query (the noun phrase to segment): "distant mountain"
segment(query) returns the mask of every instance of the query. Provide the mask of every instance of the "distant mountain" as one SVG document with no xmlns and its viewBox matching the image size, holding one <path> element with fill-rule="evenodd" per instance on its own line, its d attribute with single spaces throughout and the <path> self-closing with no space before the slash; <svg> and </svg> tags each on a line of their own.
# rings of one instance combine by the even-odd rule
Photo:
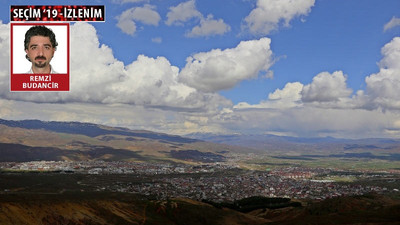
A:
<svg viewBox="0 0 400 225">
<path fill-rule="evenodd" d="M 335 143 L 340 142 L 347 139 L 337 139 L 332 137 L 316 138 L 304 138 L 285 136 L 280 136 L 268 134 L 253 135 L 239 134 L 225 135 L 221 134 L 203 133 L 194 133 L 186 135 L 186 137 L 199 139 L 202 140 L 206 140 L 210 141 L 212 140 L 217 141 L 221 141 L 221 142 L 226 140 L 233 141 L 240 139 L 241 140 L 252 140 L 250 141 L 265 140 L 282 142 L 301 143 Z"/>
<path fill-rule="evenodd" d="M 292 154 L 303 155 L 304 157 L 313 156 L 329 155 L 333 157 L 350 156 L 346 153 L 363 153 L 365 157 L 367 152 L 384 152 L 385 156 L 398 158 L 398 153 L 400 149 L 400 139 L 365 139 L 357 140 L 329 138 L 301 138 L 271 135 L 221 135 L 197 133 L 185 137 L 142 130 L 132 130 L 120 127 L 113 127 L 89 123 L 44 121 L 36 120 L 25 120 L 17 121 L 0 119 L 0 161 L 60 160 L 106 160 L 111 161 L 120 160 L 143 161 L 194 162 L 211 162 L 224 161 L 229 152 L 240 153 L 258 153 L 278 155 Z M 373 154 L 375 158 L 380 156 Z"/>
<path fill-rule="evenodd" d="M 167 161 L 174 162 L 197 161 L 202 162 L 223 161 L 225 153 L 232 151 L 239 151 L 240 148 L 226 145 L 207 142 L 195 139 L 172 135 L 141 130 L 131 130 L 126 128 L 114 127 L 88 123 L 70 122 L 51 122 L 35 120 L 25 120 L 17 121 L 0 119 L 0 161 L 20 161 L 43 160 L 106 160 L 110 161 L 121 160 L 146 161 Z"/>
<path fill-rule="evenodd" d="M 15 127 L 29 129 L 40 129 L 62 133 L 75 134 L 79 134 L 91 137 L 96 137 L 102 135 L 120 135 L 132 137 L 145 138 L 167 141 L 182 143 L 191 143 L 200 141 L 188 138 L 184 138 L 179 136 L 156 133 L 148 131 L 136 131 L 130 130 L 126 128 L 116 127 L 108 127 L 100 125 L 90 123 L 70 122 L 57 122 L 51 121 L 49 122 L 37 120 L 24 120 L 20 121 L 6 120 L 0 119 L 0 124 L 11 127 Z"/>
<path fill-rule="evenodd" d="M 262 135 L 247 135 L 243 134 L 223 135 L 218 135 L 207 133 L 193 133 L 185 136 L 185 137 L 192 138 L 215 143 L 226 144 L 251 148 L 258 150 L 272 152 L 276 151 L 281 152 L 293 151 L 300 152 L 304 150 L 305 152 L 309 153 L 313 151 L 318 151 L 322 150 L 328 152 L 333 151 L 370 150 L 383 150 L 392 151 L 400 150 L 400 139 L 385 139 L 381 138 L 359 139 L 342 139 L 330 137 L 314 138 L 306 138 L 272 135 L 268 134 Z"/>
</svg>

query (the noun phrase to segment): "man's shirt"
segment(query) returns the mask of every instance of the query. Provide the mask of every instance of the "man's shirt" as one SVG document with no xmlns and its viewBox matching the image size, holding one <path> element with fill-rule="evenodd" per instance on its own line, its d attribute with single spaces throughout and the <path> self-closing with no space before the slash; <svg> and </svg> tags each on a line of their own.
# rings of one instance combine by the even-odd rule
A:
<svg viewBox="0 0 400 225">
<path fill-rule="evenodd" d="M 57 72 L 53 70 L 53 68 L 50 64 L 50 70 L 51 68 L 50 74 L 57 74 Z M 33 69 L 32 71 L 32 66 L 31 69 L 26 73 L 29 74 L 34 74 Z"/>
</svg>

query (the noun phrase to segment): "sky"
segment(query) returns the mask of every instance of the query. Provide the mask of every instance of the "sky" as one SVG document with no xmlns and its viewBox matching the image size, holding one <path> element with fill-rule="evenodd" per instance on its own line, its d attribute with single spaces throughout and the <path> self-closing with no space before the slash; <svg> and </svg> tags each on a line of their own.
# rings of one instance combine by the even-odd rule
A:
<svg viewBox="0 0 400 225">
<path fill-rule="evenodd" d="M 0 118 L 13 120 L 34 119 L 49 121 L 79 121 L 182 135 L 193 133 L 238 134 L 268 134 L 303 137 L 372 138 L 400 138 L 400 1 L 394 0 L 229 0 L 119 0 L 104 1 L 86 0 L 60 0 L 56 2 L 47 0 L 20 0 L 10 1 L 0 0 Z M 10 30 L 9 5 L 64 5 L 106 5 L 106 21 L 89 23 L 79 22 L 70 24 L 70 66 L 71 88 L 69 92 L 9 92 L 10 66 Z"/>
</svg>

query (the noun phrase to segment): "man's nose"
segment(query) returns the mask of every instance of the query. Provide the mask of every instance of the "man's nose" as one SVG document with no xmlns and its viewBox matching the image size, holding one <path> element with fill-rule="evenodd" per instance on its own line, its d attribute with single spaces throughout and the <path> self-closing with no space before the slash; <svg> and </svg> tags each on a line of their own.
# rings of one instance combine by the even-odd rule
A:
<svg viewBox="0 0 400 225">
<path fill-rule="evenodd" d="M 43 56 L 43 51 L 44 53 L 43 48 L 39 47 L 38 50 L 38 56 Z"/>
</svg>

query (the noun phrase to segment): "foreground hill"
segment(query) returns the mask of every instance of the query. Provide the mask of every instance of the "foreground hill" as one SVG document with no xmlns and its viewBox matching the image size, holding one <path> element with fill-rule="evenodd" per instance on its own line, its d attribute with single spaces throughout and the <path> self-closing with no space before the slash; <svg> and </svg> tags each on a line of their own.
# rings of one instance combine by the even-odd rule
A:
<svg viewBox="0 0 400 225">
<path fill-rule="evenodd" d="M 263 224 L 266 220 L 262 218 L 244 214 L 232 210 L 224 209 L 226 210 L 218 209 L 210 205 L 186 199 L 175 199 L 167 201 L 157 201 L 147 200 L 135 195 L 116 193 L 73 193 L 64 193 L 66 194 L 50 195 L 37 194 L 31 195 L 0 195 L 0 224 L 7 225 L 35 225 L 39 224 L 48 225 L 59 225 L 63 224 L 78 225 L 124 224 L 170 225 L 183 224 L 191 225 L 220 224 L 238 225 Z"/>
<path fill-rule="evenodd" d="M 355 196 L 339 197 L 325 200 L 321 202 L 312 203 L 302 209 L 286 209 L 278 211 L 268 211 L 258 214 L 260 217 L 272 219 L 274 218 L 280 220 L 269 224 L 283 225 L 296 224 L 300 225 L 335 224 L 357 224 L 380 225 L 391 225 L 400 224 L 400 200 L 398 195 L 394 196 L 385 196 L 373 194 L 368 194 L 363 196 Z"/>
<path fill-rule="evenodd" d="M 26 120 L 18 121 L 4 120 L 0 119 L 0 153 L 1 157 L 0 161 L 13 161 L 50 160 L 104 160 L 113 161 L 117 160 L 140 161 L 157 161 L 186 162 L 190 161 L 211 162 L 224 160 L 224 154 L 231 151 L 239 151 L 241 148 L 229 146 L 224 144 L 216 144 L 195 139 L 180 137 L 182 136 L 171 135 L 140 130 L 131 130 L 126 128 L 112 127 L 88 123 L 68 122 L 48 122 L 36 120 Z"/>
<path fill-rule="evenodd" d="M 400 224 L 400 204 L 399 195 L 393 198 L 374 194 L 365 196 L 341 197 L 320 202 L 310 202 L 306 207 L 290 207 L 278 209 L 261 209 L 247 213 L 241 213 L 230 209 L 214 207 L 208 204 L 186 199 L 173 199 L 166 201 L 149 200 L 136 195 L 116 193 L 106 193 L 67 193 L 50 195 L 42 194 L 15 194 L 11 195 L 5 194 L 0 195 L 0 224 L 9 225 L 32 225 L 36 224 L 51 225 L 65 224 L 80 225 L 123 224 L 161 224 L 166 225 L 170 224 L 201 225 L 209 224 L 218 225 L 224 225 L 293 224 L 350 224 L 391 225 Z"/>
</svg>

